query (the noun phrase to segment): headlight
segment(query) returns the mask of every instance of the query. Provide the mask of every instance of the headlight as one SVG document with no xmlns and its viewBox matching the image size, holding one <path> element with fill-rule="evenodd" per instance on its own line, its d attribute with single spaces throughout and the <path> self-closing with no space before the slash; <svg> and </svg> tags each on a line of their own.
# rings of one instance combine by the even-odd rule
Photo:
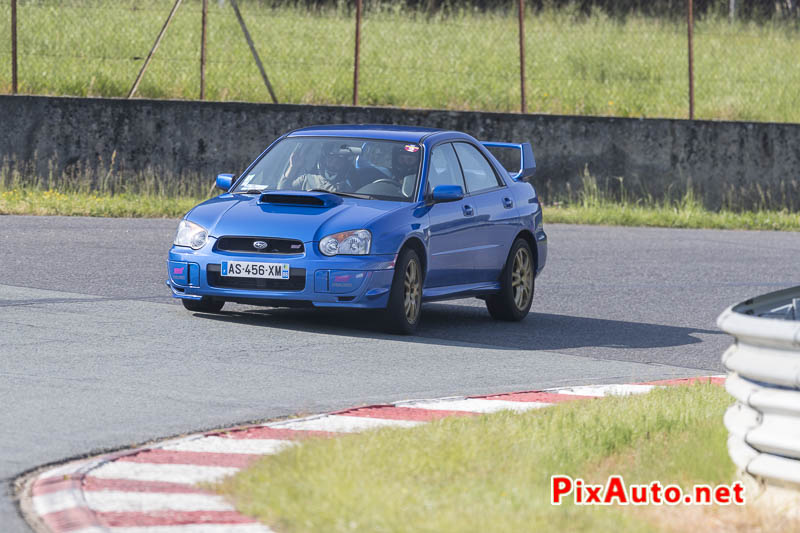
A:
<svg viewBox="0 0 800 533">
<path fill-rule="evenodd" d="M 365 255 L 369 253 L 371 245 L 371 233 L 366 229 L 342 232 L 327 236 L 320 240 L 319 246 L 321 253 L 327 256 L 342 255 Z"/>
<path fill-rule="evenodd" d="M 182 220 L 179 225 L 174 241 L 174 246 L 181 246 L 190 247 L 196 250 L 201 248 L 206 244 L 208 236 L 207 230 L 197 224 L 186 220 Z"/>
</svg>

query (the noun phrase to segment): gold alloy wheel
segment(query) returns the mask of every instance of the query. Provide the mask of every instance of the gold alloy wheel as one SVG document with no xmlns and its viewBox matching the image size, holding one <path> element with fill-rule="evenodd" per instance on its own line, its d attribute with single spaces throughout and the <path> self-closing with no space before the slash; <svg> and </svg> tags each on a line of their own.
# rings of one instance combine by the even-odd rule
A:
<svg viewBox="0 0 800 533">
<path fill-rule="evenodd" d="M 529 251 L 526 248 L 522 247 L 517 250 L 514 258 L 512 270 L 512 288 L 515 306 L 518 310 L 522 311 L 526 309 L 532 295 L 533 277 L 532 263 Z"/>
<path fill-rule="evenodd" d="M 418 262 L 412 259 L 408 264 L 405 271 L 404 282 L 404 303 L 405 317 L 409 324 L 415 323 L 418 317 L 421 305 L 421 281 L 420 270 Z"/>
</svg>

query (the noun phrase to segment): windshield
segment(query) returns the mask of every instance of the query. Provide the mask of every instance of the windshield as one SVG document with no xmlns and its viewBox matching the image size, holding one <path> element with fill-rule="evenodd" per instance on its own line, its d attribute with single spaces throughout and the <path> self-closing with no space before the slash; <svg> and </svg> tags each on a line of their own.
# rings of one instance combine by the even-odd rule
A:
<svg viewBox="0 0 800 533">
<path fill-rule="evenodd" d="M 240 193 L 255 193 L 270 190 L 309 191 L 314 190 L 327 191 L 337 194 L 374 199 L 408 201 L 415 199 L 422 150 L 418 144 L 392 141 L 329 137 L 288 137 L 279 142 L 244 177 L 233 192 Z"/>
</svg>

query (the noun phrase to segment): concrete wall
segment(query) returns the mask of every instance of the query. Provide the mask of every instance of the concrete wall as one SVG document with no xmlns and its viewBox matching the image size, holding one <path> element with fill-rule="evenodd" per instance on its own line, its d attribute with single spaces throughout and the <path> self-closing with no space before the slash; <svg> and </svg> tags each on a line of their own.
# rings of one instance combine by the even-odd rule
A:
<svg viewBox="0 0 800 533">
<path fill-rule="evenodd" d="M 539 168 L 535 183 L 546 200 L 579 188 L 585 168 L 599 179 L 601 187 L 617 190 L 621 179 L 629 196 L 680 196 L 689 182 L 711 208 L 730 200 L 740 204 L 765 200 L 773 204 L 800 208 L 800 125 L 792 124 L 692 121 L 664 119 L 635 119 L 350 107 L 280 105 L 183 101 L 64 98 L 1 95 L 0 100 L 0 158 L 34 165 L 39 173 L 47 173 L 51 164 L 58 171 L 76 166 L 107 166 L 114 152 L 115 168 L 127 171 L 156 170 L 165 175 L 205 174 L 210 184 L 217 172 L 241 170 L 275 138 L 287 130 L 312 124 L 351 123 L 408 124 L 460 130 L 484 140 L 532 141 Z"/>
</svg>

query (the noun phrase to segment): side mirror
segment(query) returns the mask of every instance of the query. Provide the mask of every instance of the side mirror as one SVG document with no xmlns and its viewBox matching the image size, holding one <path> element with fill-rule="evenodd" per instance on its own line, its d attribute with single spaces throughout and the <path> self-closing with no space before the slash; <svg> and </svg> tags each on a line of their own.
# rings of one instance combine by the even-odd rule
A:
<svg viewBox="0 0 800 533">
<path fill-rule="evenodd" d="M 441 185 L 434 188 L 432 195 L 432 199 L 434 203 L 440 203 L 451 202 L 461 200 L 464 196 L 464 192 L 461 186 L 455 185 Z"/>
<path fill-rule="evenodd" d="M 234 179 L 234 174 L 218 174 L 216 178 L 216 187 L 226 192 L 230 189 Z"/>
</svg>

